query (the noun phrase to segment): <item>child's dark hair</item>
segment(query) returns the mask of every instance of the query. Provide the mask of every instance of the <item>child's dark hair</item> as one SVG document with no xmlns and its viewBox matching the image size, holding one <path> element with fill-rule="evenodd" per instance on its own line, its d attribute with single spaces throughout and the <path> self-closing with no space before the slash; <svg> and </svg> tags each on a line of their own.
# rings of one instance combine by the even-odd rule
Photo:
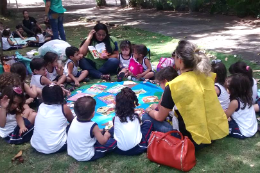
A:
<svg viewBox="0 0 260 173">
<path fill-rule="evenodd" d="M 15 97 L 18 97 L 22 100 L 20 104 L 19 104 L 17 108 L 18 108 L 19 112 L 22 112 L 23 110 L 23 106 L 25 102 L 25 100 L 24 93 L 23 93 L 21 88 L 19 87 L 8 85 L 10 86 L 7 86 L 2 90 L 0 98 L 1 100 L 5 95 L 9 98 L 7 99 L 10 99 L 9 104 L 7 108 L 9 113 L 10 109 L 10 107 L 13 103 Z"/>
<path fill-rule="evenodd" d="M 26 78 L 27 72 L 26 68 L 24 64 L 20 62 L 15 62 L 17 63 L 12 64 L 10 70 L 11 73 L 14 73 L 20 76 L 21 81 L 24 82 Z"/>
<path fill-rule="evenodd" d="M 18 24 L 16 27 L 16 29 L 18 29 L 23 28 L 21 24 Z"/>
<path fill-rule="evenodd" d="M 8 29 L 4 29 L 2 35 L 5 37 L 9 37 L 11 34 L 10 30 Z"/>
<path fill-rule="evenodd" d="M 71 46 L 72 47 L 67 47 L 65 51 L 67 57 L 70 58 L 70 56 L 74 57 L 74 54 L 77 52 L 79 52 L 79 49 L 77 47 Z"/>
<path fill-rule="evenodd" d="M 64 97 L 62 88 L 58 85 L 54 85 L 52 84 L 50 85 L 46 85 L 42 90 L 42 98 L 44 103 L 49 105 L 56 104 L 60 105 L 64 103 Z"/>
<path fill-rule="evenodd" d="M 32 72 L 34 72 L 34 70 L 39 70 L 43 67 L 45 67 L 45 62 L 43 58 L 36 58 L 32 59 L 32 61 L 30 63 L 30 67 Z"/>
<path fill-rule="evenodd" d="M 129 55 L 133 54 L 132 53 L 132 47 L 131 42 L 127 40 L 123 40 L 120 44 L 120 49 L 121 51 L 128 48 L 130 50 Z"/>
<path fill-rule="evenodd" d="M 255 85 L 254 84 L 253 77 L 253 72 L 251 68 L 244 62 L 240 61 L 239 61 L 235 63 L 230 66 L 229 69 L 230 74 L 240 73 L 245 75 L 249 78 L 251 86 Z"/>
<path fill-rule="evenodd" d="M 230 98 L 231 101 L 235 99 L 237 99 L 243 103 L 243 107 L 240 108 L 244 110 L 247 105 L 250 107 L 251 107 L 253 103 L 252 94 L 252 88 L 249 81 L 248 77 L 240 73 L 236 73 L 238 74 L 233 74 L 232 76 L 228 77 L 225 84 L 228 90 L 229 90 Z M 241 104 L 240 106 L 242 106 Z"/>
<path fill-rule="evenodd" d="M 20 76 L 17 74 L 9 72 L 4 72 L 4 73 L 0 75 L 0 92 L 2 92 L 5 87 L 8 86 L 13 86 L 15 87 L 22 86 L 22 83 L 20 79 Z"/>
<path fill-rule="evenodd" d="M 38 35 L 36 34 L 41 34 L 42 32 L 42 31 L 39 27 L 35 27 L 34 29 L 34 33 L 36 37 Z"/>
<path fill-rule="evenodd" d="M 224 86 L 227 75 L 227 70 L 225 66 L 222 62 L 216 62 L 218 63 L 212 62 L 211 67 L 212 65 L 212 72 L 216 73 L 216 78 L 215 82 L 221 84 L 223 86 Z"/>
<path fill-rule="evenodd" d="M 148 53 L 147 48 L 145 45 L 141 44 L 139 45 L 135 45 L 134 48 L 134 52 L 139 53 L 137 54 L 141 54 L 145 57 L 147 54 Z"/>
<path fill-rule="evenodd" d="M 50 63 L 52 64 L 58 57 L 58 55 L 52 52 L 47 52 L 44 56 L 43 58 L 45 62 L 46 66 L 49 62 Z"/>
<path fill-rule="evenodd" d="M 115 108 L 116 116 L 118 116 L 120 120 L 120 122 L 127 122 L 127 117 L 129 117 L 132 122 L 136 117 L 138 119 L 141 124 L 141 120 L 139 116 L 134 112 L 135 108 L 135 107 L 139 105 L 138 103 L 138 99 L 135 93 L 136 92 L 133 92 L 131 88 L 125 87 L 127 88 L 123 88 L 116 96 L 116 104 Z"/>
<path fill-rule="evenodd" d="M 156 74 L 156 81 L 157 79 L 160 83 L 161 82 L 165 80 L 167 80 L 169 82 L 178 76 L 178 74 L 176 70 L 171 66 L 168 66 L 162 69 L 158 72 Z"/>
<path fill-rule="evenodd" d="M 81 120 L 90 120 L 91 116 L 95 110 L 96 102 L 96 100 L 90 96 L 85 96 L 80 98 L 75 102 L 74 107 L 75 114 L 76 114 L 78 119 Z"/>
</svg>

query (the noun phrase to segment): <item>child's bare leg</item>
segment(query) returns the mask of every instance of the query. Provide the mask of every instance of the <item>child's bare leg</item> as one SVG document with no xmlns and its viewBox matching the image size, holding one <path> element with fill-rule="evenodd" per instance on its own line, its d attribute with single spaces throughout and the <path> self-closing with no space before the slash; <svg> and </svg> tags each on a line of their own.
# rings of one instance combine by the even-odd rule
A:
<svg viewBox="0 0 260 173">
<path fill-rule="evenodd" d="M 153 76 L 154 78 L 154 72 L 150 72 L 146 74 L 143 78 L 148 79 L 152 78 Z"/>
<path fill-rule="evenodd" d="M 67 76 L 63 75 L 59 77 L 61 78 L 58 79 L 57 85 L 59 85 L 65 83 L 66 79 L 66 77 Z"/>
<path fill-rule="evenodd" d="M 70 77 L 66 77 L 66 82 L 73 82 L 73 81 Z"/>
<path fill-rule="evenodd" d="M 88 71 L 87 70 L 83 70 L 78 78 L 79 83 L 80 82 L 87 77 L 88 73 Z"/>
<path fill-rule="evenodd" d="M 255 112 L 259 112 L 260 110 L 259 104 L 254 104 L 254 108 Z"/>
</svg>

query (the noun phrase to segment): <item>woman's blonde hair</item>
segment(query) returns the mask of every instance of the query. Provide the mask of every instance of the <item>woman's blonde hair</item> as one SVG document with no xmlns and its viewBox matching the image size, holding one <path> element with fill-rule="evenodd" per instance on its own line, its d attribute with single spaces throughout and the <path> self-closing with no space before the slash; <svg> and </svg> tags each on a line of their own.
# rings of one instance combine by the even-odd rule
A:
<svg viewBox="0 0 260 173">
<path fill-rule="evenodd" d="M 179 41 L 178 45 L 175 51 L 178 58 L 181 58 L 184 64 L 184 68 L 192 68 L 194 71 L 205 74 L 207 76 L 209 76 L 211 71 L 211 65 L 210 58 L 207 57 L 203 52 L 198 49 L 196 45 L 190 42 L 185 40 L 180 40 L 182 41 Z"/>
</svg>

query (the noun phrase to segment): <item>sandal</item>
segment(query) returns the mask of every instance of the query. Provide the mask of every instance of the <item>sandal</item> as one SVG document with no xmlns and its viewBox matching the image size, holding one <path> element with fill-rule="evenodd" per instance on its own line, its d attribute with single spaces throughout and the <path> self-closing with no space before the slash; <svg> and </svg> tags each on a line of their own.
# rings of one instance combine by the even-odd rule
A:
<svg viewBox="0 0 260 173">
<path fill-rule="evenodd" d="M 106 81 L 111 81 L 110 75 L 108 74 L 104 75 L 101 75 L 101 79 L 105 80 Z"/>
<path fill-rule="evenodd" d="M 121 82 L 123 79 L 125 75 L 125 73 L 123 72 L 121 73 L 117 76 L 117 82 Z"/>
</svg>

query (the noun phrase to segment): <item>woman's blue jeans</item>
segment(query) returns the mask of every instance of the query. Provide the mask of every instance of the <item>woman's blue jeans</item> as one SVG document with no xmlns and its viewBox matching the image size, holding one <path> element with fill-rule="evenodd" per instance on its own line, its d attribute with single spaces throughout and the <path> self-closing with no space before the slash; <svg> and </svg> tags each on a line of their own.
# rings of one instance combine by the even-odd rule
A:
<svg viewBox="0 0 260 173">
<path fill-rule="evenodd" d="M 144 122 L 146 120 L 150 120 L 153 124 L 153 130 L 156 131 L 162 132 L 165 133 L 173 130 L 173 126 L 168 122 L 167 121 L 163 121 L 161 122 L 156 120 L 151 117 L 146 113 L 142 116 L 142 121 Z"/>
<path fill-rule="evenodd" d="M 103 74 L 107 74 L 116 73 L 119 65 L 119 60 L 116 58 L 110 58 L 103 64 L 101 68 L 97 70 L 95 66 L 95 63 L 91 60 L 86 58 L 82 58 L 79 62 L 79 65 L 82 70 L 88 70 L 90 76 L 97 79 L 101 78 L 102 73 Z"/>
<path fill-rule="evenodd" d="M 59 35 L 62 40 L 66 41 L 66 37 L 63 25 L 63 20 L 64 14 L 62 13 L 49 13 L 49 22 L 50 22 L 53 34 L 53 39 L 59 39 Z"/>
</svg>

